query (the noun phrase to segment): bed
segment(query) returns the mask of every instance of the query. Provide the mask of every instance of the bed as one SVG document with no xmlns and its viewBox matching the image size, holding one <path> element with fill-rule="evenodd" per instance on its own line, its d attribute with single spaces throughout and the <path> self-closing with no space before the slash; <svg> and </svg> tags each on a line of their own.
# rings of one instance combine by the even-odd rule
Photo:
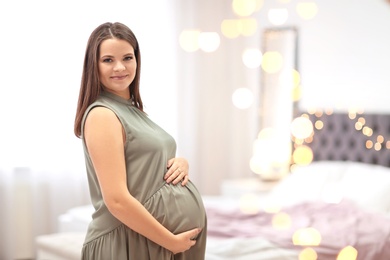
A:
<svg viewBox="0 0 390 260">
<path fill-rule="evenodd" d="M 321 161 L 298 169 L 279 184 L 274 189 L 266 198 L 261 198 L 257 201 L 252 201 L 254 210 L 247 214 L 240 209 L 238 200 L 230 202 L 230 208 L 215 207 L 206 198 L 206 204 L 209 220 L 208 259 L 303 259 L 337 259 L 338 254 L 347 254 L 351 257 L 339 259 L 385 260 L 390 258 L 390 169 L 382 166 L 375 166 L 363 163 L 349 162 Z M 305 258 L 299 255 L 315 255 L 319 258 L 309 257 Z"/>
<path fill-rule="evenodd" d="M 318 111 L 311 114 L 305 114 L 320 130 L 315 128 L 313 137 L 306 143 L 313 151 L 313 162 L 307 165 L 298 166 L 271 191 L 268 196 L 252 200 L 253 210 L 244 213 L 240 206 L 241 201 L 232 202 L 230 208 L 217 207 L 212 204 L 206 204 L 209 220 L 207 259 L 239 259 L 243 260 L 282 259 L 319 259 L 324 260 L 339 259 L 378 260 L 390 260 L 390 155 L 388 138 L 390 137 L 390 116 L 385 114 L 329 113 Z"/>
<path fill-rule="evenodd" d="M 208 216 L 208 239 L 206 253 L 206 260 L 280 260 L 315 259 L 326 260 L 330 259 L 385 260 L 390 259 L 390 156 L 386 138 L 390 137 L 390 116 L 379 114 L 356 115 L 331 113 L 315 113 L 308 115 L 313 124 L 320 120 L 323 124 L 322 130 L 315 130 L 313 139 L 308 145 L 313 151 L 314 159 L 312 163 L 295 167 L 293 172 L 282 180 L 265 196 L 254 193 L 245 198 L 237 196 L 203 196 Z M 37 259 L 45 259 L 46 255 L 52 259 L 77 259 L 91 211 L 90 205 L 69 210 L 59 218 L 59 234 L 37 237 Z M 371 129 L 371 134 L 364 135 L 363 129 Z M 72 247 L 64 249 L 64 240 L 68 244 Z M 60 254 L 68 256 L 60 258 Z"/>
</svg>

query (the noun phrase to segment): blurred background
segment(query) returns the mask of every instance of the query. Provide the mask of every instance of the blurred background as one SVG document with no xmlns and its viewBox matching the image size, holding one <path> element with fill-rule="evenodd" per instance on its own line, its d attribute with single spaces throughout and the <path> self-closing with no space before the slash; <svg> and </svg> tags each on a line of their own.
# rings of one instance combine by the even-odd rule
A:
<svg viewBox="0 0 390 260">
<path fill-rule="evenodd" d="M 176 138 L 178 145 L 178 156 L 186 157 L 190 163 L 190 176 L 203 195 L 218 195 L 223 180 L 257 176 L 259 165 L 254 155 L 254 145 L 264 127 L 277 125 L 281 131 L 291 122 L 295 110 L 311 110 L 319 109 L 337 111 L 360 110 L 383 113 L 390 112 L 388 98 L 390 94 L 390 4 L 384 0 L 339 1 L 321 0 L 211 0 L 79 1 L 7 1 L 0 2 L 1 17 L 0 66 L 0 202 L 2 209 L 0 215 L 0 259 L 28 259 L 33 255 L 33 238 L 37 235 L 56 231 L 57 216 L 72 207 L 90 203 L 81 142 L 73 135 L 73 122 L 77 101 L 84 53 L 87 40 L 92 30 L 102 23 L 119 21 L 129 26 L 138 37 L 142 55 L 141 91 L 147 114 Z M 282 155 L 284 161 L 289 161 L 290 151 L 282 145 L 267 146 L 265 153 Z M 286 78 L 289 83 L 285 85 L 275 84 L 272 77 L 277 72 L 279 81 Z M 266 178 L 273 179 L 272 172 L 264 173 Z"/>
</svg>

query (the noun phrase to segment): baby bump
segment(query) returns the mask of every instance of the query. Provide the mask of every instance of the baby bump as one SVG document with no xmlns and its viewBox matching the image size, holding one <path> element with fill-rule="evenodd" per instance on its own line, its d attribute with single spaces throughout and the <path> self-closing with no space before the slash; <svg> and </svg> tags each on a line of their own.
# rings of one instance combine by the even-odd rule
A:
<svg viewBox="0 0 390 260">
<path fill-rule="evenodd" d="M 144 205 L 147 210 L 163 225 L 173 233 L 179 233 L 191 229 L 201 227 L 199 228 L 204 228 L 206 220 L 206 215 L 203 203 L 201 197 L 196 188 L 190 181 L 186 186 L 167 184 L 160 188 Z"/>
</svg>

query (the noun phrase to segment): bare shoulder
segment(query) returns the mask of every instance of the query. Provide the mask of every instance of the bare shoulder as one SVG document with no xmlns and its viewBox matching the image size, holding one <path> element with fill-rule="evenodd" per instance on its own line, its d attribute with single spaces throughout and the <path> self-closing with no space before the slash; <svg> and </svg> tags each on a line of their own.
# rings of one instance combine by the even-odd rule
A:
<svg viewBox="0 0 390 260">
<path fill-rule="evenodd" d="M 94 129 L 94 132 L 99 131 L 108 132 L 113 131 L 117 131 L 122 129 L 122 126 L 119 120 L 114 112 L 110 109 L 105 107 L 99 107 L 101 106 L 93 108 L 89 113 L 88 113 L 85 124 L 85 133 L 87 134 L 90 130 Z"/>
<path fill-rule="evenodd" d="M 97 106 L 97 107 L 92 108 L 90 112 L 89 113 L 88 112 L 87 119 L 94 120 L 110 120 L 114 119 L 118 120 L 114 112 L 110 109 L 106 107 L 101 106 Z"/>
<path fill-rule="evenodd" d="M 108 123 L 109 122 L 119 121 L 117 117 L 114 112 L 110 109 L 106 107 L 95 107 L 88 113 L 86 121 L 93 122 L 95 122 L 104 121 Z"/>
</svg>

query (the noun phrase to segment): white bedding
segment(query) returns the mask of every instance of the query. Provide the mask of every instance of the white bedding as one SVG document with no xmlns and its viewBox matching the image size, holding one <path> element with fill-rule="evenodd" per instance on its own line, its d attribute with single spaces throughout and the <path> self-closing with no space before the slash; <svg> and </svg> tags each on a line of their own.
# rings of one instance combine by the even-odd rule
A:
<svg viewBox="0 0 390 260">
<path fill-rule="evenodd" d="M 390 168 L 382 166 L 355 162 L 333 161 L 318 161 L 306 166 L 302 166 L 298 168 L 281 182 L 271 193 L 269 197 L 269 201 L 284 206 L 292 205 L 307 201 L 321 201 L 333 203 L 339 202 L 343 199 L 348 199 L 355 202 L 359 205 L 367 210 L 383 214 L 390 214 Z"/>
<path fill-rule="evenodd" d="M 353 202 L 364 211 L 377 214 L 381 216 L 390 216 L 390 169 L 385 167 L 351 162 L 336 162 L 324 161 L 322 162 L 315 162 L 307 166 L 300 167 L 277 185 L 267 198 L 259 197 L 251 200 L 253 208 L 260 212 L 270 208 L 284 208 L 305 203 L 314 207 L 317 203 L 330 203 L 336 205 L 345 201 Z M 300 251 L 295 248 L 284 248 L 261 236 L 241 237 L 231 233 L 232 237 L 225 237 L 210 235 L 208 238 L 206 260 L 227 260 L 231 259 L 240 260 L 283 260 L 298 259 Z M 70 210 L 59 219 L 59 231 L 85 231 L 92 211 L 90 205 Z M 240 209 L 242 205 L 242 198 L 218 196 L 203 196 L 206 208 L 224 214 L 228 217 L 229 212 Z M 209 227 L 214 231 L 220 227 Z M 363 259 L 366 260 L 383 260 L 379 259 Z M 211 219 L 210 224 L 215 223 Z M 317 222 L 322 219 L 316 218 Z"/>
<path fill-rule="evenodd" d="M 206 260 L 295 260 L 299 259 L 299 252 L 294 250 L 290 250 L 281 248 L 267 240 L 262 238 L 239 238 L 217 239 L 209 236 L 207 243 L 206 252 Z"/>
</svg>

